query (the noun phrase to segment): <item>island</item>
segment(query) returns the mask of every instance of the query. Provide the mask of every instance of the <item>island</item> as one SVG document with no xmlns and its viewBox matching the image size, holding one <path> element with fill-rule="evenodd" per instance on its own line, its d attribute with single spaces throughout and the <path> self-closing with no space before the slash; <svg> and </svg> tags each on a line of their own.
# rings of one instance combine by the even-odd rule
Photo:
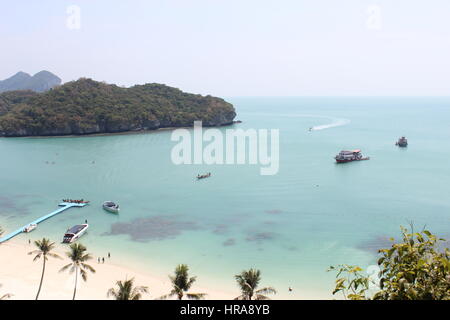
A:
<svg viewBox="0 0 450 320">
<path fill-rule="evenodd" d="M 126 88 L 86 78 L 82 78 L 76 81 L 69 82 L 41 93 L 26 90 L 18 91 L 10 91 L 0 94 L 0 136 L 7 137 L 82 135 L 104 133 L 114 133 L 134 131 L 153 130 L 161 128 L 191 127 L 195 121 L 202 121 L 204 126 L 222 126 L 232 124 L 236 114 L 233 105 L 220 98 L 195 94 L 186 93 L 176 88 L 154 83 L 134 86 Z"/>
</svg>

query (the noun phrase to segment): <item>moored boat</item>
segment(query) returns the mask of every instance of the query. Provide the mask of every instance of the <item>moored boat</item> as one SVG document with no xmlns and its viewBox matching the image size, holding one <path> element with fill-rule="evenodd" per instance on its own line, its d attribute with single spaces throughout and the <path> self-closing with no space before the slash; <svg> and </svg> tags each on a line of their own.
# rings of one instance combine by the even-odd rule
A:
<svg viewBox="0 0 450 320">
<path fill-rule="evenodd" d="M 66 231 L 63 238 L 63 243 L 72 243 L 78 239 L 85 233 L 89 226 L 88 224 L 83 224 L 79 225 L 76 225 Z"/>
<path fill-rule="evenodd" d="M 339 154 L 335 156 L 335 159 L 337 163 L 343 163 L 355 161 L 367 160 L 371 159 L 368 157 L 363 157 L 360 149 L 356 149 L 354 150 L 342 150 Z"/>
<path fill-rule="evenodd" d="M 119 213 L 120 209 L 119 210 L 119 205 L 115 203 L 112 201 L 105 201 L 102 206 L 104 210 L 105 210 L 112 213 Z"/>
<path fill-rule="evenodd" d="M 85 204 L 89 204 L 90 202 L 91 201 L 86 201 L 83 199 L 79 200 L 69 199 L 64 199 L 63 198 L 62 203 L 68 203 Z"/>
<path fill-rule="evenodd" d="M 37 224 L 29 224 L 29 225 L 25 227 L 23 231 L 27 233 L 31 232 L 32 231 L 37 228 Z"/>
<path fill-rule="evenodd" d="M 402 147 L 407 147 L 408 143 L 407 139 L 405 138 L 407 137 L 402 136 L 396 143 L 397 146 Z"/>
<path fill-rule="evenodd" d="M 197 177 L 198 180 L 211 177 L 211 173 L 206 173 L 208 174 L 204 174 L 202 175 L 198 174 Z"/>
</svg>

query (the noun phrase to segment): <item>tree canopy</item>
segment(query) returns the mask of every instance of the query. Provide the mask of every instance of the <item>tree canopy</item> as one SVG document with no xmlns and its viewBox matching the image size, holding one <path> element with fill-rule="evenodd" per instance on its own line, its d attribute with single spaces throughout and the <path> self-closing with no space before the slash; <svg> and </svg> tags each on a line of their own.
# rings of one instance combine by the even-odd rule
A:
<svg viewBox="0 0 450 320">
<path fill-rule="evenodd" d="M 450 250 L 442 245 L 445 240 L 438 238 L 426 229 L 420 232 L 408 232 L 406 228 L 401 228 L 402 238 L 398 243 L 393 242 L 390 248 L 378 250 L 380 255 L 377 263 L 380 269 L 377 279 L 372 279 L 361 272 L 362 270 L 359 266 L 342 265 L 330 268 L 330 270 L 338 270 L 336 284 L 333 294 L 342 293 L 346 299 L 359 300 L 369 299 L 386 300 L 450 300 Z M 375 288 L 371 289 L 371 283 Z"/>
<path fill-rule="evenodd" d="M 0 94 L 0 135 L 7 136 L 31 136 L 106 133 L 155 129 L 165 127 L 185 127 L 192 126 L 194 121 L 201 120 L 205 126 L 218 126 L 232 123 L 236 114 L 232 105 L 219 98 L 186 93 L 178 89 L 160 84 L 152 84 L 138 85 L 128 88 L 124 88 L 114 85 L 95 81 L 91 79 L 82 78 L 76 81 L 72 81 L 43 93 L 36 93 L 29 91 L 13 91 Z"/>
</svg>

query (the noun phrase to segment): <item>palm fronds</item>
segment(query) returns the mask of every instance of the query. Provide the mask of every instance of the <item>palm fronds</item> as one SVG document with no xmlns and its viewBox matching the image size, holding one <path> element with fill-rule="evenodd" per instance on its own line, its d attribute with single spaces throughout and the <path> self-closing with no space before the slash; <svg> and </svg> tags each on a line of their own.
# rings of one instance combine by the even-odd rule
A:
<svg viewBox="0 0 450 320">
<path fill-rule="evenodd" d="M 175 269 L 174 275 L 169 275 L 169 278 L 172 284 L 172 289 L 170 293 L 159 298 L 160 299 L 167 299 L 176 296 L 180 300 L 182 300 L 186 293 L 186 298 L 193 300 L 197 300 L 204 299 L 207 294 L 205 293 L 194 293 L 188 292 L 196 280 L 196 276 L 189 276 L 189 267 L 185 264 L 179 264 Z"/>
<path fill-rule="evenodd" d="M 276 294 L 276 290 L 272 287 L 267 287 L 259 289 L 258 290 L 258 286 L 261 280 L 261 274 L 260 270 L 255 269 L 243 270 L 240 274 L 234 276 L 241 291 L 241 295 L 235 298 L 235 300 L 268 300 L 271 299 L 265 295 L 269 294 Z"/>
<path fill-rule="evenodd" d="M 134 278 L 122 281 L 116 281 L 116 288 L 110 288 L 107 293 L 107 296 L 110 297 L 111 296 L 115 298 L 115 300 L 140 300 L 143 294 L 148 293 L 148 287 L 144 286 L 134 286 Z"/>
</svg>

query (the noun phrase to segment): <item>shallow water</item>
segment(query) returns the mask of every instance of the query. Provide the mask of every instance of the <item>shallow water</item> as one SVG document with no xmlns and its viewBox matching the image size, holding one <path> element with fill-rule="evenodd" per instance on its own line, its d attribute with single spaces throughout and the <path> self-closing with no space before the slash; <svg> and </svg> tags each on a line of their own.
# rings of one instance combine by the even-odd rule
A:
<svg viewBox="0 0 450 320">
<path fill-rule="evenodd" d="M 280 298 L 330 297 L 335 275 L 325 272 L 329 266 L 341 263 L 358 264 L 365 269 L 376 262 L 376 249 L 388 245 L 387 237 L 399 235 L 399 227 L 412 221 L 418 230 L 424 226 L 443 237 L 450 238 L 448 185 L 450 174 L 448 163 L 450 156 L 450 98 L 229 98 L 237 110 L 237 118 L 244 121 L 235 128 L 280 129 L 280 170 L 276 176 L 260 176 L 258 165 L 174 165 L 169 156 L 174 143 L 170 141 L 171 131 L 165 131 L 142 134 L 85 137 L 0 139 L 0 223 L 7 232 L 54 210 L 61 198 L 83 198 L 93 201 L 89 207 L 71 209 L 43 223 L 29 235 L 19 235 L 19 239 L 47 237 L 59 242 L 66 228 L 88 219 L 91 228 L 81 241 L 96 255 L 106 255 L 109 251 L 123 263 L 150 270 L 157 275 L 165 276 L 179 263 L 187 263 L 199 278 L 199 284 L 238 294 L 233 275 L 246 268 L 257 267 L 263 271 L 263 285 L 272 285 L 278 289 Z M 339 165 L 335 164 L 333 158 L 340 149 L 359 148 L 372 160 Z M 119 216 L 102 211 L 101 203 L 106 200 L 116 200 L 122 208 Z M 393 144 L 400 135 L 406 135 L 410 143 L 409 148 L 399 149 Z M 195 175 L 212 171 L 212 178 L 196 181 Z M 288 293 L 288 286 L 294 287 L 293 293 Z"/>
</svg>

